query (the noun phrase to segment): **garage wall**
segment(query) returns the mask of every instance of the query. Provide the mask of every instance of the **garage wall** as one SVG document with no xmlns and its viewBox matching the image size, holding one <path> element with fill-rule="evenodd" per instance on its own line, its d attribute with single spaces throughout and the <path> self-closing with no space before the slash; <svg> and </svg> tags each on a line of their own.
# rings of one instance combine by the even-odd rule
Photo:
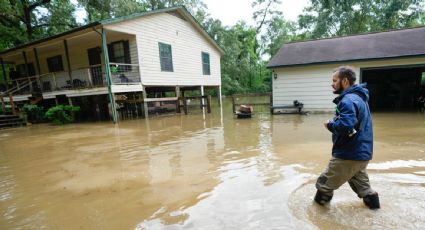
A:
<svg viewBox="0 0 425 230">
<path fill-rule="evenodd" d="M 331 86 L 332 82 L 332 71 L 343 63 L 338 64 L 322 64 L 299 67 L 278 68 L 273 70 L 277 77 L 272 79 L 273 83 L 273 105 L 275 106 L 292 104 L 295 99 L 303 103 L 306 110 L 311 112 L 318 111 L 330 112 L 334 111 L 335 106 L 331 101 L 337 96 L 332 93 L 333 90 Z M 347 62 L 343 64 L 354 66 L 355 71 L 358 79 L 356 83 L 359 82 L 361 68 L 385 67 L 421 64 L 425 64 L 425 57 L 420 58 L 404 58 L 388 60 L 355 62 Z"/>
</svg>

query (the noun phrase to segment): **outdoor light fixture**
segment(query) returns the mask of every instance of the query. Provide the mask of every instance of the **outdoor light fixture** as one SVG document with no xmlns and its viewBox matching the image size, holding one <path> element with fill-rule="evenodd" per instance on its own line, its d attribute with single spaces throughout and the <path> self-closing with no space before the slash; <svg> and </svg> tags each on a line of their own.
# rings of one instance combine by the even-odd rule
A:
<svg viewBox="0 0 425 230">
<path fill-rule="evenodd" d="M 276 81 L 277 77 L 277 74 L 275 72 L 274 74 L 274 78 Z"/>
</svg>

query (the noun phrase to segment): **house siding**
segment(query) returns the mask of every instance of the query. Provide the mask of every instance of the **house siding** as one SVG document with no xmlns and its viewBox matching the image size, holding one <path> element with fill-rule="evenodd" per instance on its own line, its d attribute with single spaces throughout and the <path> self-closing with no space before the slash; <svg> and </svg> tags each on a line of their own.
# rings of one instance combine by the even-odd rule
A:
<svg viewBox="0 0 425 230">
<path fill-rule="evenodd" d="M 174 85 L 178 86 L 193 85 L 216 86 L 221 85 L 220 58 L 220 53 L 190 22 L 168 13 L 157 14 L 108 25 L 104 27 L 109 30 L 118 31 L 136 35 L 139 62 L 143 85 Z M 161 71 L 158 42 L 160 42 L 171 45 L 174 71 L 170 72 Z M 203 75 L 202 68 L 202 52 L 206 52 L 210 54 L 210 61 L 211 75 Z"/>
<path fill-rule="evenodd" d="M 311 111 L 334 111 L 335 105 L 331 102 L 336 96 L 332 93 L 333 89 L 331 87 L 332 81 L 331 77 L 333 69 L 334 69 L 343 64 L 353 66 L 357 76 L 357 82 L 361 81 L 360 70 L 364 68 L 384 67 L 410 65 L 421 65 L 425 64 L 425 58 L 402 58 L 398 59 L 374 61 L 349 62 L 338 64 L 330 64 L 312 65 L 300 67 L 295 67 L 279 68 L 273 69 L 274 73 L 272 74 L 277 74 L 277 78 L 273 80 L 273 105 L 275 106 L 292 104 L 295 99 L 303 103 L 306 110 Z"/>
</svg>

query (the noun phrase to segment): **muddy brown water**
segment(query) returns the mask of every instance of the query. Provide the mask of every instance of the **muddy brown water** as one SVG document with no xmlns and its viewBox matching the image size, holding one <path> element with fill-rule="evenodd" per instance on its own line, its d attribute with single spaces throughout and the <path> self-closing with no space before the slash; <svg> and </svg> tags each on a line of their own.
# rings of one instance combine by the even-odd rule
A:
<svg viewBox="0 0 425 230">
<path fill-rule="evenodd" d="M 374 113 L 375 149 L 374 158 L 368 167 L 372 185 L 380 194 L 382 209 L 375 211 L 368 210 L 346 184 L 335 192 L 334 198 L 329 206 L 319 207 L 312 202 L 315 191 L 314 184 L 316 178 L 325 167 L 330 157 L 330 134 L 321 125 L 332 114 L 316 114 L 307 116 L 291 115 L 281 115 L 271 116 L 266 113 L 258 113 L 251 119 L 238 120 L 232 116 L 230 105 L 226 104 L 222 113 L 217 107 L 213 108 L 213 113 L 204 115 L 194 109 L 192 114 L 123 121 L 115 126 L 109 122 L 76 124 L 61 126 L 54 126 L 45 124 L 16 129 L 0 130 L 0 229 L 423 229 L 425 221 L 425 115 L 417 113 Z"/>
</svg>

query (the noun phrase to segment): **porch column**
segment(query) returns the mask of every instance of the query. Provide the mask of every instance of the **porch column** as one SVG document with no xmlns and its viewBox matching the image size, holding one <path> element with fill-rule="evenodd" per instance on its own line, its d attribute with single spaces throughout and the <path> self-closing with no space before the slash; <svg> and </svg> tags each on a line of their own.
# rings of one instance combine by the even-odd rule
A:
<svg viewBox="0 0 425 230">
<path fill-rule="evenodd" d="M 71 84 L 71 88 L 74 88 L 73 84 L 72 73 L 70 62 L 69 53 L 68 49 L 67 40 L 63 40 L 64 44 L 65 54 L 67 62 L 68 74 Z"/>
<path fill-rule="evenodd" d="M 29 78 L 28 62 L 27 58 L 26 53 L 27 52 L 23 51 L 23 56 L 25 63 L 25 67 L 26 77 L 28 78 L 29 82 L 30 93 L 34 92 L 33 91 L 32 86 L 32 82 Z"/>
<path fill-rule="evenodd" d="M 205 101 L 203 97 L 204 95 L 204 87 L 202 84 L 201 89 L 201 97 L 202 95 L 201 102 L 201 107 L 204 111 L 204 107 Z"/>
<path fill-rule="evenodd" d="M 27 58 L 26 53 L 24 50 L 23 53 L 22 52 L 25 64 L 25 73 L 26 77 L 29 77 L 28 62 Z"/>
<path fill-rule="evenodd" d="M 101 33 L 102 41 L 102 49 L 104 57 L 105 67 L 106 76 L 108 88 L 108 93 L 109 99 L 111 106 L 113 122 L 116 123 L 117 123 L 117 114 L 115 102 L 115 99 L 112 93 L 111 87 L 112 83 L 111 78 L 111 73 L 109 60 L 107 44 L 106 39 L 106 33 L 104 29 L 103 28 Z"/>
<path fill-rule="evenodd" d="M 6 91 L 8 91 L 9 87 L 8 89 L 8 83 L 9 85 L 8 81 L 8 77 L 6 76 L 6 72 L 4 64 L 3 58 L 0 58 L 1 65 L 2 67 L 2 71 L 4 78 L 6 87 Z"/>
<path fill-rule="evenodd" d="M 41 72 L 41 71 L 38 55 L 37 49 L 35 48 L 33 48 L 33 50 L 35 58 L 36 63 L 37 79 L 37 84 L 41 92 L 42 86 L 40 78 Z"/>
<path fill-rule="evenodd" d="M 68 101 L 70 106 L 73 106 L 72 97 L 68 97 Z"/>
<path fill-rule="evenodd" d="M 16 108 L 15 110 L 15 105 L 13 99 L 13 97 L 11 93 L 9 93 L 9 102 L 11 106 L 12 113 L 13 115 L 17 115 Z"/>
<path fill-rule="evenodd" d="M 146 89 L 145 86 L 142 86 L 143 90 L 142 92 L 143 96 L 144 112 L 145 119 L 148 119 L 148 104 L 147 104 L 148 102 L 146 101 L 147 97 Z"/>
<path fill-rule="evenodd" d="M 218 88 L 218 94 L 219 104 L 221 107 L 222 103 L 222 95 L 221 84 Z"/>
</svg>

